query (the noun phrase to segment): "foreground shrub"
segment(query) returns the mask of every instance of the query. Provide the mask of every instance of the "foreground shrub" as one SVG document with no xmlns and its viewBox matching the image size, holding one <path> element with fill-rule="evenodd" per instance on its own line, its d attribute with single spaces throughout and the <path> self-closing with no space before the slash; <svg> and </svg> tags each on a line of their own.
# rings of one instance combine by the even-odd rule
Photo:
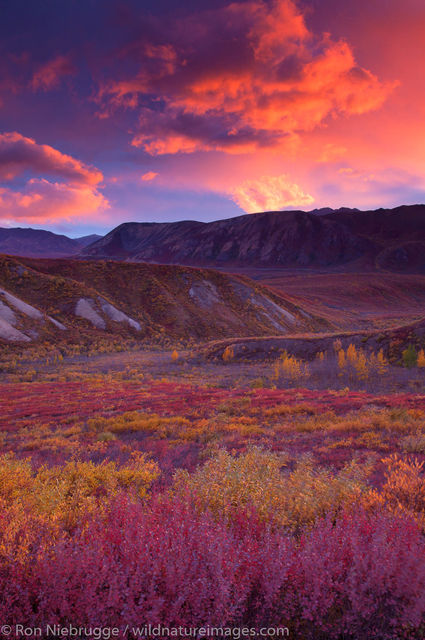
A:
<svg viewBox="0 0 425 640">
<path fill-rule="evenodd" d="M 296 542 L 281 529 L 271 528 L 251 514 L 241 512 L 230 521 L 218 521 L 207 513 L 200 513 L 178 499 L 157 499 L 149 506 L 120 497 L 112 503 L 107 517 L 91 516 L 79 530 L 52 539 L 48 531 L 30 519 L 19 519 L 10 527 L 11 513 L 0 513 L 0 614 L 5 624 L 24 623 L 29 626 L 62 625 L 120 627 L 152 623 L 170 626 L 287 626 L 294 637 L 306 640 L 382 640 L 423 637 L 425 618 L 425 543 L 416 522 L 407 516 L 396 516 L 384 512 L 372 515 L 360 510 L 345 512 L 335 520 L 330 517 L 319 522 Z"/>
<path fill-rule="evenodd" d="M 217 522 L 208 514 L 196 513 L 180 501 L 155 501 L 150 508 L 121 497 L 112 505 L 108 518 L 93 518 L 71 536 L 58 538 L 53 548 L 35 530 L 22 523 L 14 543 L 2 557 L 1 569 L 3 596 L 0 600 L 0 615 L 11 624 L 24 620 L 30 624 L 41 626 L 47 623 L 86 625 L 120 626 L 124 624 L 141 625 L 140 621 L 171 626 L 240 623 L 244 620 L 254 623 L 269 619 L 280 606 L 280 595 L 287 587 L 289 566 L 293 563 L 293 541 L 288 537 L 271 532 L 254 517 L 247 518 L 245 514 L 234 521 L 230 529 L 224 522 Z M 9 562 L 20 543 L 19 538 L 26 535 L 32 539 L 25 561 L 18 564 Z"/>
<path fill-rule="evenodd" d="M 321 522 L 302 540 L 298 553 L 292 587 L 297 589 L 294 595 L 298 609 L 298 630 L 303 630 L 306 638 L 354 638 L 358 640 L 415 638 L 424 637 L 419 629 L 425 630 L 425 542 L 413 518 L 392 516 L 384 512 L 371 516 L 362 511 L 356 511 L 342 516 L 334 523 L 330 517 Z"/>
<path fill-rule="evenodd" d="M 365 488 L 365 480 L 366 470 L 352 463 L 347 466 L 338 473 L 316 468 L 311 460 L 305 460 L 298 464 L 294 471 L 283 473 L 281 468 L 285 466 L 286 457 L 253 447 L 239 457 L 235 457 L 223 450 L 192 474 L 180 469 L 175 475 L 173 490 L 179 495 L 188 496 L 203 508 L 207 508 L 218 517 L 228 516 L 235 509 L 252 505 L 262 519 L 287 527 L 294 531 L 300 530 L 304 526 L 313 524 L 317 518 L 331 512 L 335 513 L 342 508 L 357 501 Z"/>
</svg>

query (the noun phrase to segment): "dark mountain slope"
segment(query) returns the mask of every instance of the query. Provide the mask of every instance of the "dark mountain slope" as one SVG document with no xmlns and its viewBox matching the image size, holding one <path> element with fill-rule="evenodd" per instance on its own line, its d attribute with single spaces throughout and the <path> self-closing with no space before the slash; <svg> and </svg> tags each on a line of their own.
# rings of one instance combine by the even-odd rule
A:
<svg viewBox="0 0 425 640">
<path fill-rule="evenodd" d="M 345 263 L 353 260 L 374 249 L 370 242 L 353 234 L 347 226 L 330 216 L 320 216 L 299 211 L 289 212 L 273 212 L 254 214 L 208 223 L 186 221 L 175 223 L 124 223 L 82 252 L 85 257 L 110 257 L 115 259 L 180 264 L 205 265 L 254 265 L 306 266 L 315 265 L 326 266 Z"/>
<path fill-rule="evenodd" d="M 425 270 L 425 259 L 421 259 L 421 242 L 425 242 L 425 205 L 399 207 L 393 210 L 359 211 L 342 208 L 331 213 L 316 214 L 299 211 L 257 213 L 209 223 L 190 221 L 171 223 L 124 223 L 83 251 L 82 256 L 97 258 L 106 257 L 119 260 L 229 267 L 238 266 L 271 267 L 338 267 L 347 268 L 351 263 L 358 268 L 373 268 L 393 270 Z"/>
<path fill-rule="evenodd" d="M 392 209 L 380 209 L 373 211 L 349 211 L 339 210 L 327 215 L 326 219 L 331 219 L 345 225 L 353 233 L 373 240 L 386 246 L 393 241 L 397 243 L 410 241 L 425 240 L 425 205 L 402 206 Z"/>
</svg>

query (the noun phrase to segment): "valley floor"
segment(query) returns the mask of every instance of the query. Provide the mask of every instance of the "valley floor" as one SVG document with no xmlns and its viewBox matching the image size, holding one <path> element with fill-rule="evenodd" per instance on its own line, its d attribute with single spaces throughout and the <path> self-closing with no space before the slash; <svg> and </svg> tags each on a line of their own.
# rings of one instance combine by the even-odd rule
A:
<svg viewBox="0 0 425 640">
<path fill-rule="evenodd" d="M 365 329 L 369 330 L 386 328 L 412 322 L 423 317 L 425 309 L 425 276 L 421 274 L 388 273 L 375 271 L 351 273 L 325 270 L 303 270 L 242 268 L 235 271 L 290 297 L 294 303 L 314 314 L 327 319 L 332 324 L 347 330 Z"/>
</svg>

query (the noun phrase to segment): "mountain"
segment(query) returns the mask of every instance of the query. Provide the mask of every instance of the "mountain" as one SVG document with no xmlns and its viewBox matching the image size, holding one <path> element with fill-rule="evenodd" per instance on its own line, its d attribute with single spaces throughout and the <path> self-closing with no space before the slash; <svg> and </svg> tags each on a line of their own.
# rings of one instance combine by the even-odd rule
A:
<svg viewBox="0 0 425 640">
<path fill-rule="evenodd" d="M 11 255 L 41 257 L 59 257 L 73 255 L 80 251 L 82 245 L 77 241 L 71 239 L 64 235 L 59 235 L 49 231 L 26 228 L 0 228 L 0 253 Z"/>
<path fill-rule="evenodd" d="M 97 234 L 93 234 L 89 235 L 75 238 L 76 242 L 81 246 L 79 247 L 86 247 L 93 243 L 102 238 L 102 236 Z"/>
<path fill-rule="evenodd" d="M 44 257 L 49 258 L 66 257 L 74 255 L 94 242 L 100 240 L 102 236 L 95 234 L 72 239 L 64 235 L 60 235 L 49 231 L 27 228 L 0 228 L 0 254 L 33 257 Z"/>
<path fill-rule="evenodd" d="M 229 265 L 288 266 L 331 265 L 346 262 L 360 257 L 369 246 L 368 240 L 353 235 L 349 229 L 331 216 L 320 216 L 299 211 L 285 212 L 271 212 L 245 215 L 230 219 L 207 223 L 188 221 L 169 223 L 124 223 L 82 252 L 84 257 L 108 258 L 162 263 L 224 266 Z"/>
<path fill-rule="evenodd" d="M 425 255 L 417 243 L 425 242 L 425 204 L 370 211 L 360 211 L 344 208 L 330 212 L 318 210 L 310 213 L 297 211 L 256 213 L 208 223 L 189 221 L 166 223 L 123 223 L 81 252 L 81 256 L 91 258 L 105 258 L 119 260 L 222 267 L 243 266 L 270 267 L 333 267 L 425 271 Z"/>
<path fill-rule="evenodd" d="M 356 212 L 360 210 L 356 208 L 352 208 L 342 207 L 338 209 L 333 209 L 329 207 L 322 207 L 324 208 L 315 209 L 310 211 L 309 213 L 317 215 L 325 215 L 333 213 L 342 212 Z"/>
<path fill-rule="evenodd" d="M 315 331 L 330 327 L 328 323 L 306 312 L 283 295 L 278 294 L 241 276 L 232 276 L 211 270 L 149 264 L 68 260 L 64 259 L 50 260 L 0 256 L 0 345 L 38 341 L 42 343 L 67 343 L 93 345 L 96 341 L 114 338 L 120 346 L 126 340 L 156 342 L 162 343 L 179 339 L 207 340 L 235 336 L 279 335 L 302 331 Z"/>
</svg>

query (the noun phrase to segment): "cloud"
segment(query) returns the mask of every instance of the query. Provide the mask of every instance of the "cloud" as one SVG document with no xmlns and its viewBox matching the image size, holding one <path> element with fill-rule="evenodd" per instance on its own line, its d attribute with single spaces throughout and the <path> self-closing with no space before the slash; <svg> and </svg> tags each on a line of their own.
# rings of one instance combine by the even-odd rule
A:
<svg viewBox="0 0 425 640">
<path fill-rule="evenodd" d="M 331 163 L 336 162 L 342 159 L 347 153 L 347 148 L 340 144 L 332 143 L 326 143 L 322 151 L 318 158 L 319 162 L 327 163 Z"/>
<path fill-rule="evenodd" d="M 147 182 L 154 180 L 159 174 L 155 172 L 151 171 L 149 171 L 141 176 L 141 180 L 144 181 L 149 181 Z"/>
<path fill-rule="evenodd" d="M 63 153 L 48 145 L 38 144 L 32 139 L 15 132 L 0 133 L 0 178 L 4 180 L 11 180 L 24 173 L 31 172 L 40 175 L 58 176 L 71 182 L 89 185 L 95 185 L 103 181 L 103 175 L 98 169 L 87 165 L 69 155 Z"/>
<path fill-rule="evenodd" d="M 109 204 L 102 194 L 88 185 L 81 185 L 50 182 L 45 179 L 34 179 L 28 181 L 23 189 L 19 191 L 15 191 L 9 188 L 0 188 L 0 219 L 4 219 L 29 223 L 35 222 L 39 223 L 52 222 L 91 215 L 108 208 Z"/>
<path fill-rule="evenodd" d="M 249 180 L 244 182 L 232 191 L 232 198 L 241 209 L 248 213 L 253 213 L 261 211 L 278 211 L 289 207 L 294 208 L 306 207 L 310 205 L 314 202 L 314 198 L 310 195 L 304 192 L 298 185 L 294 183 L 285 175 L 278 176 L 264 176 L 258 180 Z"/>
<path fill-rule="evenodd" d="M 340 115 L 359 115 L 380 107 L 394 88 L 396 83 L 381 82 L 371 71 L 359 66 L 348 43 L 342 40 L 333 41 L 329 35 L 313 34 L 307 27 L 302 13 L 293 0 L 251 0 L 247 2 L 235 2 L 219 9 L 202 11 L 173 21 L 172 25 L 158 23 L 150 36 L 144 32 L 137 43 L 122 52 L 120 56 L 132 58 L 127 68 L 137 69 L 131 73 L 121 70 L 116 76 L 101 83 L 98 98 L 104 116 L 119 108 L 138 110 L 139 125 L 131 143 L 153 155 L 187 153 L 203 150 L 217 150 L 232 153 L 245 153 L 267 148 L 280 148 L 290 138 L 311 130 L 325 122 L 327 118 Z"/>
<path fill-rule="evenodd" d="M 75 73 L 75 68 L 68 56 L 59 55 L 38 68 L 34 73 L 31 82 L 31 87 L 35 90 L 41 90 L 46 91 L 54 88 L 58 86 L 63 77 L 67 75 L 71 75 Z"/>
<path fill-rule="evenodd" d="M 51 222 L 94 214 L 109 207 L 109 203 L 99 190 L 103 175 L 97 168 L 85 164 L 79 160 L 48 145 L 38 144 L 32 139 L 15 132 L 0 134 L 0 178 L 11 185 L 0 189 L 0 219 L 17 220 L 29 222 Z M 47 180 L 52 176 L 62 181 Z M 22 178 L 26 181 L 22 187 Z"/>
</svg>

